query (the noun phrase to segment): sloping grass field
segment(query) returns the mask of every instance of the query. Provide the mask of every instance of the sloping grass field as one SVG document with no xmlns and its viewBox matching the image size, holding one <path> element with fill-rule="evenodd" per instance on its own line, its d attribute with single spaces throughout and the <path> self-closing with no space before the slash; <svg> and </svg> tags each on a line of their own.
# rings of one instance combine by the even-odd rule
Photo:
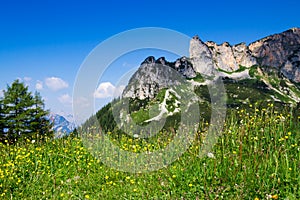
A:
<svg viewBox="0 0 300 200">
<path fill-rule="evenodd" d="M 133 174 L 112 169 L 102 164 L 101 160 L 94 158 L 83 144 L 80 137 L 70 137 L 54 140 L 50 139 L 42 144 L 38 141 L 23 141 L 13 145 L 0 144 L 0 199 L 149 199 L 275 199 L 300 199 L 300 128 L 298 116 L 293 116 L 290 112 L 278 113 L 273 108 L 273 104 L 269 104 L 265 109 L 256 109 L 254 105 L 249 105 L 254 111 L 250 113 L 242 109 L 237 110 L 228 115 L 222 134 L 209 156 L 202 158 L 198 157 L 201 142 L 205 139 L 207 129 L 204 122 L 201 131 L 195 133 L 196 140 L 182 156 L 169 166 L 154 172 Z M 131 138 L 127 135 L 116 138 L 118 145 L 125 150 L 134 152 L 149 151 L 164 147 L 169 143 L 169 139 L 159 139 L 155 142 L 150 143 L 143 139 Z"/>
</svg>

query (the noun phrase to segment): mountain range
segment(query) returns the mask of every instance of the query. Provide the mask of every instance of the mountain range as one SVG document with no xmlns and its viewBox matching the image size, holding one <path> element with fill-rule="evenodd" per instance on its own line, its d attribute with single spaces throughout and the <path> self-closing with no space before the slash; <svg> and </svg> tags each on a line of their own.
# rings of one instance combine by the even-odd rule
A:
<svg viewBox="0 0 300 200">
<path fill-rule="evenodd" d="M 292 28 L 281 33 L 271 35 L 253 42 L 248 45 L 244 43 L 231 45 L 227 42 L 220 44 L 211 41 L 203 42 L 197 35 L 190 39 L 189 55 L 181 57 L 172 62 L 168 61 L 163 57 L 156 59 L 152 56 L 147 57 L 129 81 L 123 92 L 121 99 L 114 101 L 98 112 L 96 116 L 102 127 L 109 129 L 115 128 L 118 121 L 125 121 L 120 125 L 130 127 L 135 123 L 146 124 L 153 120 L 158 121 L 164 117 L 179 120 L 181 100 L 186 94 L 174 90 L 174 88 L 184 85 L 189 85 L 197 96 L 202 116 L 207 119 L 210 111 L 211 95 L 208 87 L 215 84 L 217 81 L 222 80 L 226 93 L 226 105 L 228 110 L 240 107 L 246 107 L 251 104 L 259 102 L 263 105 L 273 102 L 278 108 L 282 108 L 282 105 L 299 106 L 300 98 L 300 28 Z M 114 110 L 124 104 L 125 101 L 129 102 L 129 109 L 122 108 L 115 112 Z M 87 124 L 92 125 L 95 120 L 89 119 Z"/>
<path fill-rule="evenodd" d="M 73 119 L 72 115 L 69 115 L 63 116 L 59 114 L 54 113 L 50 113 L 49 117 L 48 115 L 50 121 L 53 125 L 53 128 L 52 128 L 55 134 L 54 137 L 57 138 L 61 138 L 65 136 L 68 136 L 75 128 L 76 127 Z"/>
<path fill-rule="evenodd" d="M 148 98 L 153 98 L 160 89 L 165 88 L 168 84 L 162 83 L 167 81 L 169 72 L 157 74 L 157 72 L 151 71 L 151 66 L 158 64 L 171 67 L 180 73 L 185 77 L 189 79 L 194 79 L 198 76 L 206 77 L 205 80 L 218 77 L 229 78 L 235 80 L 258 79 L 265 83 L 269 89 L 293 101 L 299 102 L 299 95 L 295 93 L 300 80 L 300 28 L 293 28 L 281 33 L 272 35 L 256 41 L 248 45 L 242 43 L 231 46 L 227 41 L 219 45 L 211 41 L 205 42 L 201 41 L 198 36 L 194 36 L 190 42 L 190 53 L 189 57 L 178 58 L 175 62 L 167 62 L 164 57 L 156 59 L 151 56 L 145 59 L 138 70 L 133 76 L 129 82 L 123 93 L 123 97 L 136 98 L 143 99 Z M 290 87 L 282 87 L 273 83 L 277 80 L 278 81 L 282 80 L 287 83 Z M 170 85 L 174 84 L 170 82 Z M 287 95 L 284 93 L 290 93 Z M 144 77 L 146 74 L 147 78 Z"/>
</svg>

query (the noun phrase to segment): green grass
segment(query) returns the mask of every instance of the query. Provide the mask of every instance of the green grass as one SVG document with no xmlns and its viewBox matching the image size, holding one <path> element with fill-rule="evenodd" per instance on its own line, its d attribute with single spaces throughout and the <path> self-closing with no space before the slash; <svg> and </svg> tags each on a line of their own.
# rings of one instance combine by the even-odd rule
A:
<svg viewBox="0 0 300 200">
<path fill-rule="evenodd" d="M 224 70 L 220 68 L 218 68 L 218 71 L 223 72 L 229 74 L 231 74 L 246 71 L 244 70 L 249 69 L 247 67 L 239 65 L 241 66 L 238 67 L 240 68 L 234 71 L 230 71 L 232 72 Z"/>
<path fill-rule="evenodd" d="M 0 165 L 0 199 L 7 199 L 256 199 L 277 199 L 300 199 L 300 154 L 299 147 L 300 143 L 299 118 L 293 117 L 289 112 L 279 113 L 274 110 L 273 104 L 269 104 L 266 108 L 258 109 L 255 104 L 249 104 L 250 113 L 243 109 L 237 110 L 228 115 L 222 134 L 212 151 L 215 158 L 199 158 L 198 154 L 207 133 L 206 123 L 201 124 L 201 130 L 195 134 L 196 139 L 193 145 L 174 163 L 158 171 L 139 174 L 120 172 L 103 165 L 100 160 L 93 157 L 83 145 L 81 139 L 71 137 L 49 141 L 44 143 L 21 142 L 15 145 L 0 145 L 1 156 Z M 143 139 L 134 139 L 125 135 L 115 139 L 115 143 L 125 150 L 135 152 L 152 151 L 163 148 L 170 142 L 174 133 L 163 131 L 151 140 Z M 114 135 L 110 131 L 108 135 Z"/>
</svg>

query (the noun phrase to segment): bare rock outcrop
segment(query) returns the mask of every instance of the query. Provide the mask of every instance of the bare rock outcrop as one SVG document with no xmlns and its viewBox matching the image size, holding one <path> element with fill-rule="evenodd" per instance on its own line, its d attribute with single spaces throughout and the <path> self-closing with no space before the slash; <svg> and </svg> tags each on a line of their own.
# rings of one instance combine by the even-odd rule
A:
<svg viewBox="0 0 300 200">
<path fill-rule="evenodd" d="M 220 70 L 229 72 L 233 72 L 239 69 L 241 66 L 250 67 L 256 64 L 256 59 L 252 56 L 250 51 L 247 46 L 243 43 L 233 46 L 232 46 L 227 42 L 222 43 L 221 45 L 217 45 L 215 42 L 209 41 L 205 43 L 200 40 L 196 35 L 190 42 L 190 55 L 195 71 L 196 71 L 202 74 L 208 75 L 212 75 L 216 74 L 216 70 Z"/>
<path fill-rule="evenodd" d="M 145 59 L 138 70 L 132 77 L 123 93 L 123 97 L 139 98 L 140 99 L 152 98 L 157 94 L 160 89 L 181 84 L 181 79 L 192 78 L 196 77 L 199 73 L 206 76 L 226 76 L 232 78 L 249 78 L 248 70 L 238 71 L 242 66 L 248 68 L 254 65 L 259 65 L 263 69 L 268 70 L 268 66 L 277 68 L 279 72 L 290 80 L 300 84 L 300 28 L 292 28 L 282 33 L 269 36 L 252 43 L 248 46 L 244 43 L 231 46 L 227 41 L 219 45 L 211 41 L 205 42 L 201 41 L 199 37 L 195 36 L 191 39 L 189 48 L 190 58 L 186 57 L 179 58 L 174 62 L 169 62 L 163 57 L 155 59 L 152 55 Z"/>
<path fill-rule="evenodd" d="M 249 68 L 254 65 L 258 65 L 264 67 L 275 67 L 285 76 L 289 79 L 295 82 L 300 82 L 300 28 L 293 28 L 281 33 L 272 35 L 256 41 L 252 43 L 248 46 L 244 43 L 242 43 L 232 46 L 227 42 L 225 42 L 220 45 L 210 41 L 206 42 L 201 41 L 198 36 L 192 37 L 190 44 L 190 58 L 196 72 L 207 75 L 212 75 L 216 74 L 216 70 L 229 72 L 233 72 L 237 70 L 242 66 Z"/>
<path fill-rule="evenodd" d="M 190 57 L 194 70 L 199 73 L 210 76 L 215 74 L 215 66 L 213 62 L 213 57 L 212 53 L 209 49 L 207 45 L 203 42 L 202 42 L 198 36 L 195 36 L 191 39 L 190 43 L 190 47 L 189 51 L 190 53 Z"/>
<path fill-rule="evenodd" d="M 260 66 L 270 66 L 278 68 L 287 78 L 295 82 L 300 82 L 300 73 L 299 69 L 300 65 L 300 58 L 299 54 L 300 48 L 300 28 L 292 28 L 282 33 L 269 36 L 254 42 L 249 45 L 249 49 L 251 50 L 253 56 L 256 57 L 257 61 Z"/>
<path fill-rule="evenodd" d="M 251 52 L 245 43 L 239 43 L 241 44 L 234 45 L 232 48 L 233 52 L 233 56 L 234 56 L 237 63 L 241 66 L 250 67 L 257 64 L 256 58 L 252 56 Z"/>
<path fill-rule="evenodd" d="M 141 65 L 137 72 L 135 72 L 129 81 L 129 83 L 124 90 L 122 96 L 124 97 L 137 98 L 141 100 L 149 98 L 152 99 L 161 89 L 175 86 L 181 84 L 186 78 L 190 78 L 196 76 L 196 74 L 191 64 L 186 57 L 182 57 L 175 62 L 174 63 L 166 61 L 164 57 L 162 57 L 156 60 L 153 56 L 150 56 L 144 60 Z"/>
</svg>

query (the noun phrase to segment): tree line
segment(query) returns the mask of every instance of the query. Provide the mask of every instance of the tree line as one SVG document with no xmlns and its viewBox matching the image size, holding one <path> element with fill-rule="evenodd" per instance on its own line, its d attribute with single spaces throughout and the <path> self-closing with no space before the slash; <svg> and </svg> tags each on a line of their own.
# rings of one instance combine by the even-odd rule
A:
<svg viewBox="0 0 300 200">
<path fill-rule="evenodd" d="M 0 100 L 0 142 L 5 143 L 14 143 L 20 140 L 28 139 L 31 141 L 37 141 L 35 140 L 43 141 L 47 137 L 53 137 L 52 126 L 48 118 L 49 111 L 45 109 L 45 105 L 43 99 L 37 91 L 33 94 L 28 90 L 28 86 L 26 86 L 21 82 L 19 80 L 15 80 L 11 85 L 7 85 L 7 89 L 3 91 L 3 96 Z"/>
</svg>

